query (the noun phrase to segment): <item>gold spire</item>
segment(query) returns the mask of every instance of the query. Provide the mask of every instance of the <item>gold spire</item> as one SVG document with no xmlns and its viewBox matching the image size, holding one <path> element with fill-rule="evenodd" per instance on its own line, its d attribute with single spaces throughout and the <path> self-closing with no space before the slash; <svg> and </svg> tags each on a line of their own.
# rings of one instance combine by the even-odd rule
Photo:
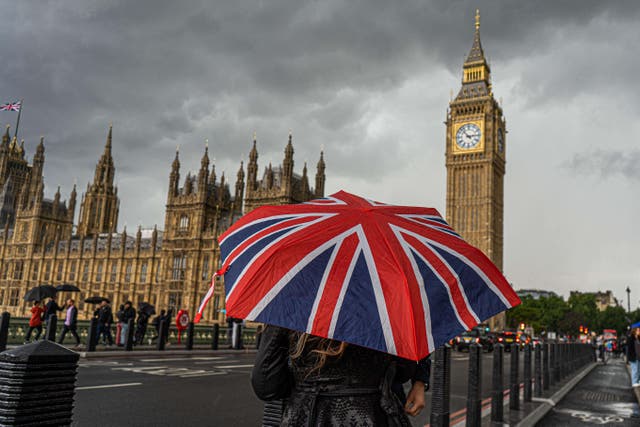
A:
<svg viewBox="0 0 640 427">
<path fill-rule="evenodd" d="M 480 26 L 480 14 L 479 9 L 476 9 L 475 22 L 475 29 L 478 30 L 479 30 Z"/>
</svg>

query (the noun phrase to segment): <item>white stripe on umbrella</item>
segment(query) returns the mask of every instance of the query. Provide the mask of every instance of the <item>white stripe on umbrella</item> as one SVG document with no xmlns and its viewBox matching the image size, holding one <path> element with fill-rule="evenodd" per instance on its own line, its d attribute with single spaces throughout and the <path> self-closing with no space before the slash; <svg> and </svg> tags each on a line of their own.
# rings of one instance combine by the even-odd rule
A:
<svg viewBox="0 0 640 427">
<path fill-rule="evenodd" d="M 278 281 L 263 297 L 254 307 L 247 316 L 247 319 L 252 320 L 256 319 L 262 312 L 280 292 L 291 280 L 295 276 L 311 262 L 322 253 L 342 240 L 346 235 L 353 234 L 353 229 L 350 229 L 319 246 L 308 254 L 293 267 L 282 276 Z M 236 281 L 239 282 L 240 278 Z M 250 265 L 251 263 L 246 264 Z"/>
<path fill-rule="evenodd" d="M 267 245 L 263 248 L 256 254 L 252 258 L 245 266 L 238 276 L 230 290 L 228 292 L 225 299 L 228 301 L 233 292 L 236 288 L 236 284 L 240 282 L 245 274 L 252 266 L 255 260 L 262 256 L 262 254 L 282 240 L 293 234 L 298 232 L 301 230 L 319 222 L 321 222 L 334 215 L 330 214 L 306 223 L 297 225 L 290 230 L 274 240 Z M 258 239 L 256 243 L 262 240 L 263 239 Z M 246 247 L 245 251 L 248 249 Z"/>
<path fill-rule="evenodd" d="M 360 238 L 365 259 L 369 272 L 373 287 L 378 312 L 385 340 L 387 351 L 392 354 L 397 354 L 397 352 L 392 329 L 391 328 L 390 319 L 376 266 L 367 238 L 361 225 L 357 225 L 357 232 Z"/>
<path fill-rule="evenodd" d="M 398 230 L 392 228 L 392 229 L 405 253 L 407 258 L 410 262 L 413 269 L 414 275 L 418 282 L 421 299 L 424 311 L 424 318 L 427 342 L 427 346 L 430 351 L 434 349 L 434 345 L 432 329 L 432 324 L 430 310 L 430 304 L 427 296 L 423 277 L 411 252 L 411 247 L 404 240 Z"/>
<path fill-rule="evenodd" d="M 327 264 L 316 295 L 308 321 L 306 332 L 311 333 L 317 312 L 318 307 L 324 292 L 325 286 L 328 279 L 330 273 L 334 265 L 336 257 L 345 239 L 341 239 L 336 245 Z"/>
<path fill-rule="evenodd" d="M 340 291 L 339 296 L 334 309 L 328 333 L 328 338 L 333 338 L 338 319 L 339 317 L 350 279 L 353 277 L 352 275 L 358 258 L 362 250 L 360 243 L 359 242 L 354 251 L 353 255 L 343 282 Z"/>
</svg>

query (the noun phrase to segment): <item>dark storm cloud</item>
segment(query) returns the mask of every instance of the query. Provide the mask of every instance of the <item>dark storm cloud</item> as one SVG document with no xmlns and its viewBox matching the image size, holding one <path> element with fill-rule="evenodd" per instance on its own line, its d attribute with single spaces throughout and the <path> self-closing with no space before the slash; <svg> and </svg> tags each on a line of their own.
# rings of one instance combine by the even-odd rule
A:
<svg viewBox="0 0 640 427">
<path fill-rule="evenodd" d="M 640 181 L 640 151 L 636 150 L 632 151 L 611 150 L 607 151 L 603 150 L 598 150 L 592 152 L 575 154 L 564 166 L 572 172 L 583 175 L 599 176 L 605 178 L 616 176 L 621 176 L 634 181 Z"/>
<path fill-rule="evenodd" d="M 269 161 L 280 162 L 289 129 L 294 132 L 297 168 L 306 158 L 313 167 L 322 143 L 330 160 L 328 174 L 339 168 L 341 176 L 362 178 L 371 173 L 370 165 L 400 161 L 407 150 L 389 151 L 389 140 L 366 133 L 372 98 L 392 92 L 416 75 L 440 69 L 448 70 L 453 80 L 433 89 L 447 94 L 449 86 L 458 82 L 460 65 L 471 44 L 474 8 L 482 9 L 482 38 L 492 62 L 507 65 L 532 58 L 533 67 L 525 69 L 515 89 L 520 98 L 534 106 L 548 101 L 567 102 L 582 93 L 611 90 L 598 77 L 608 73 L 621 82 L 635 73 L 635 57 L 618 46 L 607 46 L 603 40 L 609 31 L 633 35 L 639 9 L 634 2 L 568 1 L 533 2 L 493 1 L 470 2 L 432 1 L 256 1 L 128 1 L 84 0 L 52 2 L 2 2 L 5 19 L 0 29 L 0 91 L 4 101 L 25 98 L 22 129 L 30 154 L 39 134 L 47 136 L 47 191 L 60 182 L 67 191 L 76 176 L 82 189 L 101 153 L 109 122 L 114 122 L 114 153 L 121 189 L 123 216 L 148 222 L 161 222 L 168 170 L 176 145 L 180 145 L 184 172 L 197 169 L 206 138 L 219 166 L 232 176 L 249 151 L 252 132 L 258 132 L 261 168 Z M 586 40 L 595 57 L 569 55 L 565 64 L 544 62 L 551 51 L 582 49 Z M 131 202 L 149 194 L 135 185 L 137 181 L 155 184 L 151 214 Z M 390 166 L 379 171 L 376 181 L 394 171 Z M 603 33 L 591 34 L 587 28 L 596 28 Z M 622 99 L 626 88 L 619 84 Z"/>
</svg>

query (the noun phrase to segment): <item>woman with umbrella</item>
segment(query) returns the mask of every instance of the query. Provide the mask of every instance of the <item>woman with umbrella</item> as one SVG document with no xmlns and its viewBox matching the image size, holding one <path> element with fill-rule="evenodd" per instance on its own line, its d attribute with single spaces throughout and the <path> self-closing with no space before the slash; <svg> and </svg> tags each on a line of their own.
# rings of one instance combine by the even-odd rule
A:
<svg viewBox="0 0 640 427">
<path fill-rule="evenodd" d="M 406 413 L 417 414 L 424 404 L 424 380 L 416 376 L 417 363 L 454 336 L 519 303 L 519 298 L 501 272 L 481 251 L 465 242 L 444 220 L 435 209 L 384 204 L 344 192 L 339 192 L 326 198 L 295 205 L 260 207 L 242 217 L 219 238 L 222 267 L 214 276 L 211 287 L 198 311 L 196 322 L 200 319 L 207 301 L 212 297 L 216 277 L 223 274 L 227 316 L 267 323 L 251 378 L 254 390 L 261 399 L 287 398 L 281 426 L 359 425 L 410 426 Z M 392 392 L 393 385 L 413 378 L 414 386 L 404 407 Z"/>
</svg>

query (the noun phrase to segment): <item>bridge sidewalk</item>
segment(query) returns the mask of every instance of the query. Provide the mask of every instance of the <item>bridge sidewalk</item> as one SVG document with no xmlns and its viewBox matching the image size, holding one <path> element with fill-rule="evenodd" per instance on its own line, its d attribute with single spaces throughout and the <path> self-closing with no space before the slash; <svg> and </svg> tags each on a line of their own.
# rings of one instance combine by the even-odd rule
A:
<svg viewBox="0 0 640 427">
<path fill-rule="evenodd" d="M 535 426 L 573 426 L 603 424 L 613 424 L 621 426 L 640 426 L 640 407 L 630 381 L 630 377 L 623 359 L 611 359 L 605 364 L 599 364 L 590 372 L 560 400 L 549 399 L 550 410 Z"/>
</svg>

